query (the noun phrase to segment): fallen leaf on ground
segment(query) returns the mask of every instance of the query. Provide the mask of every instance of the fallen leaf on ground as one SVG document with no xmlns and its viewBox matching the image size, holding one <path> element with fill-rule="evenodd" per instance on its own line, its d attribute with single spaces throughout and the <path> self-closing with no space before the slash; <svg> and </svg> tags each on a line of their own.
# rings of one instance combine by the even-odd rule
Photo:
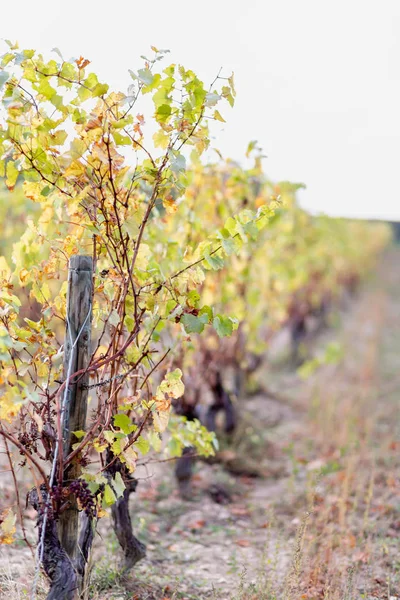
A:
<svg viewBox="0 0 400 600">
<path fill-rule="evenodd" d="M 248 509 L 244 506 L 232 506 L 230 511 L 233 515 L 240 516 L 250 516 L 250 513 Z"/>
<path fill-rule="evenodd" d="M 201 529 L 206 525 L 206 521 L 204 520 L 198 520 L 188 524 L 188 528 L 194 530 Z"/>
<path fill-rule="evenodd" d="M 249 541 L 244 539 L 241 539 L 236 541 L 236 544 L 242 547 L 248 547 L 250 546 L 250 542 Z"/>
</svg>

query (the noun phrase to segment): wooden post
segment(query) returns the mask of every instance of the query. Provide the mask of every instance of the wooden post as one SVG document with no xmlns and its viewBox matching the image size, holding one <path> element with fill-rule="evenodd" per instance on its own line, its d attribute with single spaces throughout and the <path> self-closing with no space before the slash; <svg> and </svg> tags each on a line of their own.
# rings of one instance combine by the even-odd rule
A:
<svg viewBox="0 0 400 600">
<path fill-rule="evenodd" d="M 93 260 L 91 256 L 75 255 L 70 258 L 68 278 L 67 307 L 67 323 L 64 347 L 64 377 L 67 378 L 69 366 L 72 374 L 88 366 L 91 354 L 91 332 L 93 285 Z M 78 441 L 73 434 L 74 431 L 85 430 L 86 424 L 88 391 L 87 386 L 89 378 L 87 374 L 77 378 L 78 383 L 71 382 L 68 387 L 68 391 L 62 420 L 63 432 L 63 449 L 64 457 L 70 453 L 73 444 Z M 72 494 L 69 499 L 72 504 L 60 515 L 59 532 L 61 544 L 75 565 L 78 561 L 79 513 L 75 499 Z M 79 477 L 81 469 L 77 462 L 72 462 L 64 472 L 64 481 L 70 481 Z"/>
</svg>

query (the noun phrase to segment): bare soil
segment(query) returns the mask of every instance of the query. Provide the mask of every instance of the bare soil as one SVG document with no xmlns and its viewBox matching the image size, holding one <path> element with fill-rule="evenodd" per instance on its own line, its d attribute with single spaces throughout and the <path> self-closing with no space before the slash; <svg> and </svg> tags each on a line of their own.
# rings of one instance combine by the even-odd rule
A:
<svg viewBox="0 0 400 600">
<path fill-rule="evenodd" d="M 100 600 L 110 599 L 163 600 L 181 599 L 328 600 L 400 600 L 400 552 L 398 540 L 400 532 L 400 425 L 399 418 L 400 378 L 400 252 L 395 250 L 386 257 L 376 278 L 368 283 L 340 316 L 340 324 L 319 336 L 313 346 L 313 352 L 318 355 L 333 339 L 342 345 L 342 358 L 338 363 L 322 366 L 305 381 L 285 366 L 262 366 L 258 374 L 258 387 L 267 389 L 240 402 L 241 426 L 230 445 L 225 445 L 218 463 L 197 462 L 192 501 L 184 501 L 179 497 L 171 462 L 149 464 L 137 473 L 141 481 L 132 503 L 132 517 L 136 534 L 147 546 L 147 556 L 126 579 L 120 577 L 118 569 L 120 556 L 117 542 L 106 518 L 101 521 L 94 551 L 91 597 Z M 30 551 L 20 539 L 14 546 L 0 548 L 0 598 L 28 598 L 34 565 Z M 210 495 L 210 486 L 228 493 L 232 502 L 219 505 Z M 34 538 L 34 516 L 29 509 L 26 513 L 28 536 Z M 4 477 L 0 491 L 6 499 L 13 493 Z M 45 582 L 42 578 L 38 598 L 45 598 Z M 24 494 L 24 484 L 21 480 L 21 498 Z"/>
</svg>

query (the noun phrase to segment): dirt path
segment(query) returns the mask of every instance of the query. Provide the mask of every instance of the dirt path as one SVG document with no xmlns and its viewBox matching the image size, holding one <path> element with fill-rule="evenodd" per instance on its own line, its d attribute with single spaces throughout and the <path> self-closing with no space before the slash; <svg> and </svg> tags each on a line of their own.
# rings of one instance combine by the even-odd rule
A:
<svg viewBox="0 0 400 600">
<path fill-rule="evenodd" d="M 319 338 L 317 346 L 322 348 L 334 338 L 343 346 L 343 359 L 338 364 L 323 366 L 305 382 L 292 373 L 264 370 L 259 381 L 289 399 L 285 404 L 260 394 L 243 402 L 243 425 L 236 441 L 236 458 L 226 450 L 225 458 L 233 470 L 256 469 L 264 476 L 257 478 L 229 474 L 221 465 L 197 464 L 194 499 L 185 503 L 178 497 L 170 462 L 141 471 L 142 481 L 132 507 L 135 529 L 139 538 L 147 544 L 148 556 L 125 582 L 118 578 L 118 545 L 104 522 L 96 545 L 92 597 L 99 599 L 190 599 L 319 600 L 400 599 L 400 553 L 398 539 L 400 532 L 400 428 L 398 415 L 400 388 L 400 254 L 397 250 L 387 257 L 376 281 L 367 286 L 343 317 L 339 328 Z M 29 554 L 21 547 L 1 553 L 3 598 L 21 598 L 32 574 Z M 226 487 L 234 501 L 224 506 L 215 502 L 207 492 L 211 484 Z"/>
</svg>

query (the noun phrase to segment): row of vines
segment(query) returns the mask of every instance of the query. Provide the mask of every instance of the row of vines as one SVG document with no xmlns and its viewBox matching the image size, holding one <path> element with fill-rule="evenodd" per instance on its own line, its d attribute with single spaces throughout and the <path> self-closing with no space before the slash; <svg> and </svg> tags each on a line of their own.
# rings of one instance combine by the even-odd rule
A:
<svg viewBox="0 0 400 600">
<path fill-rule="evenodd" d="M 23 468 L 33 485 L 28 499 L 38 513 L 37 570 L 41 563 L 51 582 L 48 598 L 73 598 L 87 588 L 86 567 L 98 519 L 110 510 L 129 570 L 146 552 L 133 533 L 128 509 L 129 495 L 136 488 L 135 469 L 145 455 L 177 458 L 177 473 L 183 493 L 187 492 L 187 461 L 193 454 L 211 456 L 217 451 L 216 414 L 224 410 L 227 433 L 236 425 L 235 401 L 244 393 L 246 378 L 260 363 L 274 334 L 286 326 L 292 333 L 294 358 L 298 362 L 299 343 L 309 315 L 324 315 L 371 270 L 391 236 L 387 226 L 308 215 L 296 202 L 297 184 L 272 184 L 263 173 L 262 157 L 256 143 L 250 143 L 246 157 L 248 168 L 220 157 L 214 164 L 201 159 L 210 146 L 210 130 L 214 121 L 224 121 L 223 107 L 235 104 L 234 78 L 219 74 L 208 88 L 192 71 L 175 64 L 161 68 L 166 52 L 155 48 L 137 72 L 130 71 L 131 83 L 126 93 L 113 91 L 90 70 L 88 59 L 65 60 L 59 51 L 49 60 L 32 50 L 20 50 L 12 43 L 1 59 L 0 174 L 5 183 L 0 202 L 0 214 L 3 226 L 0 244 L 0 434 L 13 475 Z M 69 358 L 75 347 L 67 312 L 68 267 L 72 257 L 90 257 L 94 270 L 93 282 L 88 282 L 89 308 L 84 324 L 89 325 L 92 342 L 86 367 L 73 371 Z M 65 400 L 71 388 L 86 388 L 88 411 L 84 426 L 65 439 Z M 15 505 L 4 507 L 0 529 L 2 543 L 11 544 L 17 531 L 23 535 L 23 500 L 17 490 Z M 63 521 L 79 517 L 80 533 L 66 543 L 59 527 Z M 227 391 L 223 374 L 231 370 L 235 384 Z"/>
</svg>

